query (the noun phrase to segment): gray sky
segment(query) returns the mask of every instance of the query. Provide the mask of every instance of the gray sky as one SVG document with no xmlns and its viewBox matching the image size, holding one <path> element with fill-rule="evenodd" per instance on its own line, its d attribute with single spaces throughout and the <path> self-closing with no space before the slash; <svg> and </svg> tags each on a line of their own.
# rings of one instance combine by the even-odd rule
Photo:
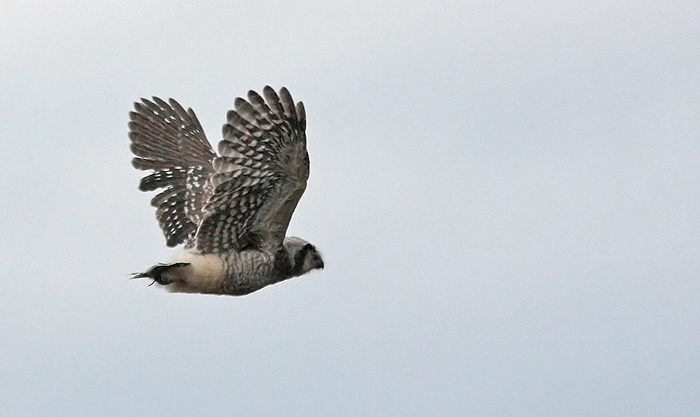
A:
<svg viewBox="0 0 700 417">
<path fill-rule="evenodd" d="M 2 193 L 0 257 L 0 415 L 40 415 L 270 415 L 690 416 L 700 414 L 700 59 L 700 4 L 679 1 L 391 2 L 228 2 L 54 1 L 8 1 L 0 15 L 0 189 Z M 136 189 L 141 174 L 131 168 L 127 134 L 128 110 L 139 97 L 172 97 L 195 110 L 214 144 L 235 97 L 268 84 L 287 88 L 307 105 L 311 179 L 289 231 L 314 243 L 325 253 L 326 269 L 240 298 L 173 294 L 126 277 L 170 256 L 146 195 Z"/>
</svg>

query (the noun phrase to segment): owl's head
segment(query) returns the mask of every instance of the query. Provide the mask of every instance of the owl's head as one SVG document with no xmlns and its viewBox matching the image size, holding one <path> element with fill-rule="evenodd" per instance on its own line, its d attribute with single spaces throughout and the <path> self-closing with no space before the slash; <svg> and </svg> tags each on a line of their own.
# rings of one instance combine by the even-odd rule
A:
<svg viewBox="0 0 700 417">
<path fill-rule="evenodd" d="M 297 237 L 287 237 L 284 241 L 284 247 L 288 252 L 292 265 L 292 276 L 299 276 L 307 273 L 314 269 L 324 269 L 324 262 L 321 255 L 313 244 Z"/>
</svg>

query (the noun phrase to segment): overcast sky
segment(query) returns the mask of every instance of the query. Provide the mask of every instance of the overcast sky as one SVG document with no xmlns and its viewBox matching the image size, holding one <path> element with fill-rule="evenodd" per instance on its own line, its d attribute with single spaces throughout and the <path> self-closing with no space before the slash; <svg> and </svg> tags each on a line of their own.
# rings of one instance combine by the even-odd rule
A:
<svg viewBox="0 0 700 417">
<path fill-rule="evenodd" d="M 0 14 L 0 233 L 0 414 L 10 416 L 288 415 L 323 416 L 683 416 L 700 414 L 700 4 L 687 1 L 474 1 L 260 2 L 5 1 Z M 240 297 L 172 294 L 127 276 L 171 257 L 146 194 L 136 190 L 141 173 L 131 168 L 127 134 L 128 111 L 139 97 L 172 97 L 196 111 L 212 144 L 219 142 L 221 126 L 236 97 L 266 85 L 285 86 L 307 107 L 311 178 L 288 231 L 312 242 L 324 253 L 326 269 Z"/>
</svg>

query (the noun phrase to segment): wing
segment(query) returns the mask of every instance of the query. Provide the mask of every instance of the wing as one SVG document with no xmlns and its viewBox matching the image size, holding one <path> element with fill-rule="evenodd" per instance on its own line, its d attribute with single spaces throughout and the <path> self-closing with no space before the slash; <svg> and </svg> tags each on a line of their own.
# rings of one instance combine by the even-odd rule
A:
<svg viewBox="0 0 700 417">
<path fill-rule="evenodd" d="M 253 247 L 272 253 L 281 246 L 294 210 L 305 189 L 309 173 L 309 163 L 305 134 L 306 120 L 303 102 L 295 104 L 286 87 L 281 89 L 279 95 L 267 85 L 263 91 L 266 100 L 252 90 L 248 94 L 248 101 L 238 98 L 235 102 L 235 110 L 228 111 L 227 122 L 223 127 L 223 139 L 218 146 L 220 156 L 213 159 L 214 174 L 211 181 L 215 191 L 205 206 L 205 216 L 196 234 L 196 247 L 203 252 L 223 252 Z"/>
<path fill-rule="evenodd" d="M 130 148 L 135 157 L 132 162 L 134 167 L 140 170 L 153 170 L 151 174 L 143 177 L 138 188 L 143 191 L 150 191 L 162 188 L 161 192 L 152 199 L 151 205 L 156 207 L 156 216 L 166 238 L 167 245 L 172 247 L 184 242 L 191 243 L 202 217 L 202 208 L 213 190 L 209 180 L 213 173 L 212 160 L 216 155 L 212 149 L 194 112 L 190 108 L 186 111 L 172 98 L 168 103 L 154 96 L 152 101 L 143 98 L 141 103 L 134 103 L 135 111 L 130 113 L 129 137 L 132 142 Z"/>
</svg>

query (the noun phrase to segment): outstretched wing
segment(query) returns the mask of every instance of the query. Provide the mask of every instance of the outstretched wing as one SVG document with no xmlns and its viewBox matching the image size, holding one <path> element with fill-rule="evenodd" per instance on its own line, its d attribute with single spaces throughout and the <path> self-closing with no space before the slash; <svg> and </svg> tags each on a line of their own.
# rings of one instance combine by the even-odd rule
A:
<svg viewBox="0 0 700 417">
<path fill-rule="evenodd" d="M 181 105 L 171 98 L 168 103 L 154 96 L 152 101 L 143 98 L 141 103 L 134 103 L 135 111 L 130 113 L 129 137 L 132 142 L 130 148 L 135 157 L 132 162 L 134 167 L 140 170 L 153 170 L 151 174 L 143 177 L 138 188 L 143 191 L 151 191 L 161 188 L 165 189 L 152 199 L 151 205 L 156 207 L 156 216 L 166 238 L 167 245 L 172 247 L 184 242 L 191 243 L 202 217 L 202 208 L 214 189 L 208 180 L 213 173 L 212 160 L 216 155 L 212 149 L 194 112 L 189 108 L 186 112 Z"/>
<path fill-rule="evenodd" d="M 279 95 L 267 85 L 263 91 L 266 100 L 252 90 L 248 94 L 248 101 L 238 97 L 235 102 L 235 110 L 228 111 L 227 122 L 223 127 L 223 139 L 218 145 L 220 156 L 213 159 L 214 174 L 210 180 L 215 189 L 204 209 L 205 214 L 196 236 L 196 247 L 206 253 L 239 250 L 249 247 L 256 247 L 269 253 L 276 251 L 282 244 L 292 215 L 305 189 L 309 173 L 309 163 L 305 135 L 306 119 L 303 103 L 294 104 L 292 97 L 286 88 L 281 89 Z"/>
</svg>

